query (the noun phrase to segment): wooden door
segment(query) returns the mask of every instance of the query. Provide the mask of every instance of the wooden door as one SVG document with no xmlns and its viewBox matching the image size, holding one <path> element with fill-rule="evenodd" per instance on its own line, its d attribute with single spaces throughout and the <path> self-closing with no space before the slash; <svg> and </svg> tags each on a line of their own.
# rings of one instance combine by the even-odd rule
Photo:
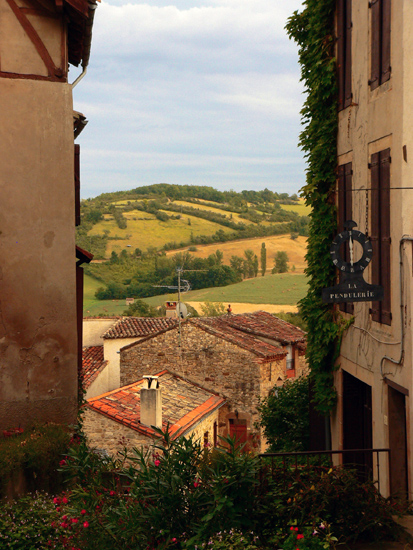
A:
<svg viewBox="0 0 413 550">
<path fill-rule="evenodd" d="M 390 469 L 391 483 L 391 496 L 399 498 L 406 499 L 408 495 L 407 453 L 406 418 L 405 395 L 392 387 L 388 386 L 388 418 L 389 440 L 389 447 L 391 451 L 391 465 Z"/>
</svg>

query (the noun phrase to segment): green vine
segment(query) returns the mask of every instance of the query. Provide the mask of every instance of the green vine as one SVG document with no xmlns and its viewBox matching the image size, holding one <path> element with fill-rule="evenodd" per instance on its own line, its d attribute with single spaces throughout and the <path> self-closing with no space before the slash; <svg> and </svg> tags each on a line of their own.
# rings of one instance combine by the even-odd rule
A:
<svg viewBox="0 0 413 550">
<path fill-rule="evenodd" d="M 335 285 L 336 272 L 329 255 L 330 244 L 337 230 L 336 210 L 334 196 L 336 176 L 337 156 L 336 142 L 338 117 L 337 112 L 337 96 L 336 63 L 334 55 L 334 22 L 335 0 L 306 0 L 304 10 L 300 13 L 296 12 L 290 17 L 286 26 L 289 37 L 296 41 L 299 47 L 299 60 L 301 67 L 301 80 L 305 83 L 306 100 L 301 112 L 304 128 L 300 135 L 300 146 L 304 150 L 307 163 L 306 184 L 301 191 L 308 205 L 312 207 L 310 218 L 306 273 L 309 279 L 309 290 L 307 296 L 300 303 L 302 314 L 308 325 L 307 357 L 314 382 L 315 398 L 315 405 L 319 412 L 326 414 L 335 406 L 336 402 L 333 374 L 339 350 L 339 328 L 333 306 L 323 303 L 321 299 L 321 289 Z"/>
</svg>

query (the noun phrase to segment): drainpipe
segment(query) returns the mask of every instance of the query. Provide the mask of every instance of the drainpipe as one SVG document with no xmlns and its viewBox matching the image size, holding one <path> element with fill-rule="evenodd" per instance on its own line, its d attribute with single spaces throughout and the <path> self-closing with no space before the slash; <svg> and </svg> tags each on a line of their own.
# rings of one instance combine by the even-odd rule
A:
<svg viewBox="0 0 413 550">
<path fill-rule="evenodd" d="M 82 67 L 82 71 L 81 73 L 72 84 L 72 90 L 83 78 L 87 72 L 87 68 L 89 61 L 90 57 L 92 34 L 92 30 L 94 18 L 95 11 L 97 7 L 97 4 L 89 1 L 88 6 L 88 18 L 86 22 L 85 31 L 84 41 L 83 46 Z"/>
<path fill-rule="evenodd" d="M 399 267 L 400 297 L 400 310 L 401 332 L 401 345 L 400 356 L 398 360 L 397 360 L 386 355 L 382 357 L 380 364 L 380 372 L 383 379 L 385 378 L 385 374 L 387 374 L 383 372 L 383 367 L 385 360 L 389 361 L 397 366 L 402 364 L 404 356 L 404 318 L 403 311 L 404 307 L 403 302 L 403 256 L 402 247 L 404 243 L 409 241 L 413 243 L 413 237 L 405 235 L 400 239 L 399 248 Z"/>
</svg>

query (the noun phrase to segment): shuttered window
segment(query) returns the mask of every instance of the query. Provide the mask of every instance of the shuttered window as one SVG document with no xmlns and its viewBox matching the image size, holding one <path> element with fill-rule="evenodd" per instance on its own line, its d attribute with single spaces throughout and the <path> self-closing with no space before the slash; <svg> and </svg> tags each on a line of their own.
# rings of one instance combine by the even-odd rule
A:
<svg viewBox="0 0 413 550">
<path fill-rule="evenodd" d="M 373 320 L 383 324 L 391 325 L 391 284 L 390 271 L 391 267 L 390 250 L 391 243 L 390 230 L 390 166 L 391 160 L 389 148 L 372 155 L 370 167 L 371 171 L 371 233 L 370 237 L 373 245 L 373 256 L 371 265 L 372 271 L 372 284 L 383 285 L 384 293 L 384 299 L 380 302 L 372 302 L 371 314 Z"/>
<path fill-rule="evenodd" d="M 81 221 L 80 210 L 80 147 L 77 143 L 74 146 L 74 174 L 75 196 L 75 224 L 76 226 L 80 225 Z"/>
<path fill-rule="evenodd" d="M 369 83 L 372 91 L 379 86 L 390 79 L 391 69 L 390 49 L 391 37 L 391 0 L 373 0 L 369 3 L 371 10 L 371 76 Z"/>
<path fill-rule="evenodd" d="M 351 105 L 352 100 L 351 81 L 351 32 L 352 28 L 351 15 L 351 0 L 337 0 L 337 58 L 338 80 L 338 108 L 341 110 Z"/>
<path fill-rule="evenodd" d="M 352 219 L 352 162 L 338 166 L 338 232 L 344 231 L 344 222 Z M 351 303 L 341 303 L 339 307 L 341 311 L 353 314 L 354 310 L 354 305 Z M 350 261 L 349 252 L 348 248 L 343 246 L 343 250 L 341 252 L 342 256 L 346 261 Z"/>
</svg>

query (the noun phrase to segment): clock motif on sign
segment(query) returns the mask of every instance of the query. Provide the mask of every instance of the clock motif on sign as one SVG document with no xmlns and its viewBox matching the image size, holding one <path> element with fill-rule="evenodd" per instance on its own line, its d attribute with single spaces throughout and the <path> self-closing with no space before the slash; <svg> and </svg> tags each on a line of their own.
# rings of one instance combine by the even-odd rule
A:
<svg viewBox="0 0 413 550">
<path fill-rule="evenodd" d="M 344 223 L 345 230 L 336 236 L 331 245 L 330 252 L 331 258 L 334 264 L 341 272 L 348 273 L 361 273 L 364 271 L 371 261 L 373 253 L 372 245 L 370 240 L 366 235 L 359 231 L 354 229 L 357 225 L 352 219 Z M 340 254 L 340 244 L 348 242 L 349 256 L 350 260 L 345 260 Z M 355 262 L 355 252 L 354 243 L 357 242 L 362 246 L 362 257 Z"/>
</svg>

